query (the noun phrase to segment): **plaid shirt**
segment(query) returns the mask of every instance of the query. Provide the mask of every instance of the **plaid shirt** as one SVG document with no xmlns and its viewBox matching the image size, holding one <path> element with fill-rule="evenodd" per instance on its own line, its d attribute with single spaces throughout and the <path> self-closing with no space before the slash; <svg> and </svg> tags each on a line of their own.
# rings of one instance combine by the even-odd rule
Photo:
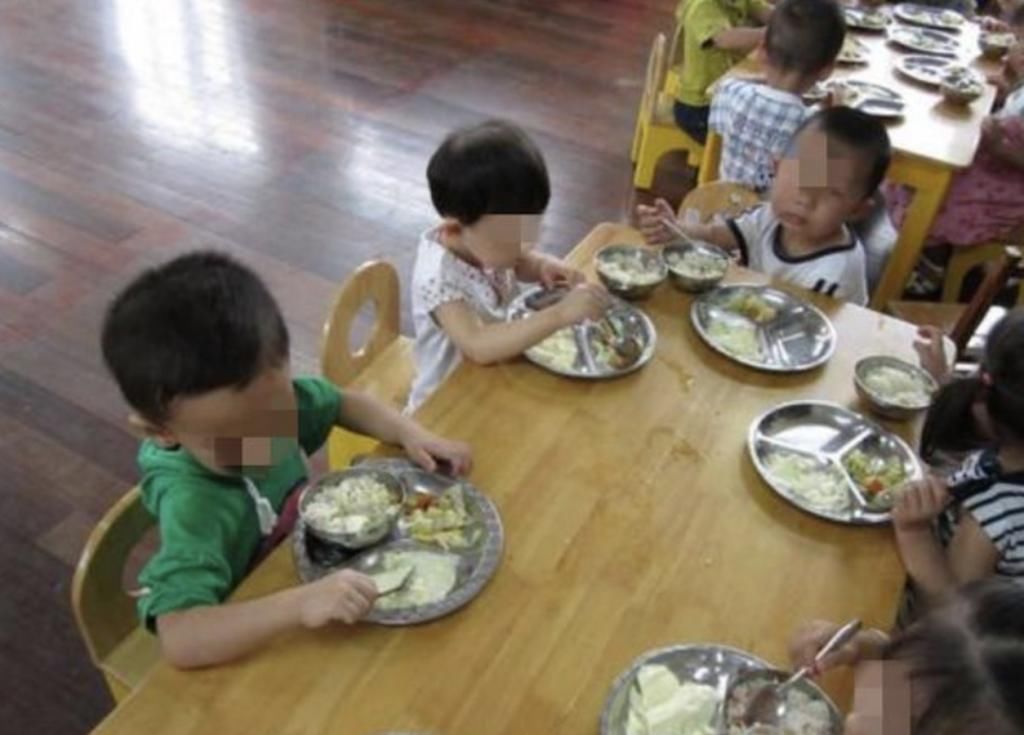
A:
<svg viewBox="0 0 1024 735">
<path fill-rule="evenodd" d="M 793 134 L 809 113 L 799 96 L 767 86 L 765 83 L 730 78 L 719 85 L 712 101 L 709 126 L 723 138 L 720 173 L 723 180 L 739 183 L 761 193 L 769 189 L 773 178 L 775 161 L 782 158 Z"/>
</svg>

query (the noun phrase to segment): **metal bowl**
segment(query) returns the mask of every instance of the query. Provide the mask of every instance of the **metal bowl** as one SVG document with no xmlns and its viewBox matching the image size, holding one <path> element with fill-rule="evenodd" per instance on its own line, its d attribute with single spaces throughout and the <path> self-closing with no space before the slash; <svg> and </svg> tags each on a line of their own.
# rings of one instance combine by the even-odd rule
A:
<svg viewBox="0 0 1024 735">
<path fill-rule="evenodd" d="M 713 244 L 701 242 L 688 242 L 669 245 L 662 250 L 662 256 L 666 265 L 670 280 L 678 289 L 688 293 L 699 293 L 709 290 L 722 281 L 728 269 L 729 257 L 725 251 Z M 694 276 L 685 273 L 671 263 L 677 256 L 681 257 L 690 252 L 695 252 L 722 258 L 724 267 L 719 274 L 707 276 Z"/>
<path fill-rule="evenodd" d="M 958 105 L 967 105 L 978 99 L 982 96 L 983 91 L 975 89 L 969 91 L 956 88 L 944 82 L 940 86 L 940 90 L 945 100 L 950 103 Z"/>
<path fill-rule="evenodd" d="M 312 535 L 325 542 L 338 545 L 351 550 L 363 549 L 381 541 L 390 534 L 396 522 L 405 498 L 405 487 L 401 480 L 393 475 L 379 470 L 367 468 L 352 468 L 325 475 L 304 490 L 299 501 L 299 515 Z M 318 527 L 315 521 L 308 516 L 307 508 L 314 498 L 328 487 L 332 487 L 346 480 L 358 477 L 369 477 L 386 487 L 392 496 L 397 512 L 393 514 L 388 514 L 377 523 L 369 524 L 357 532 L 347 532 L 333 531 Z"/>
<path fill-rule="evenodd" d="M 635 300 L 648 297 L 665 279 L 667 274 L 666 266 L 657 250 L 639 246 L 620 244 L 606 246 L 596 254 L 596 271 L 599 278 L 609 291 L 625 299 Z M 614 277 L 605 272 L 611 258 L 635 258 L 644 269 L 658 278 L 641 284 L 631 283 Z"/>
<path fill-rule="evenodd" d="M 879 355 L 863 358 L 856 363 L 854 373 L 854 381 L 857 394 L 875 413 L 886 418 L 897 420 L 907 420 L 924 411 L 930 406 L 931 400 L 915 406 L 904 406 L 887 400 L 869 387 L 866 382 L 866 377 L 871 371 L 880 367 L 891 367 L 913 375 L 925 383 L 931 397 L 938 389 L 938 384 L 928 372 L 913 364 L 892 357 Z"/>
<path fill-rule="evenodd" d="M 1012 46 L 1014 37 L 1012 33 L 1000 33 L 983 33 L 979 36 L 978 43 L 984 57 L 993 60 L 997 60 L 1003 57 L 1009 50 Z"/>
</svg>

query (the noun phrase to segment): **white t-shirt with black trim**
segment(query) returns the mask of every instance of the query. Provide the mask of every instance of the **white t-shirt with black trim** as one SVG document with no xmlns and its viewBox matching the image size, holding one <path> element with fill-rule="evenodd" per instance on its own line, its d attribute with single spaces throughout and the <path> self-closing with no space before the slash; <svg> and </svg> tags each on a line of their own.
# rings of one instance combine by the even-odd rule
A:
<svg viewBox="0 0 1024 735">
<path fill-rule="evenodd" d="M 938 535 L 944 546 L 950 542 L 961 518 L 967 513 L 973 518 L 998 551 L 999 557 L 996 567 L 997 575 L 1024 582 L 1024 473 L 1004 473 L 994 451 L 988 450 L 970 455 L 947 479 L 947 484 L 952 495 L 958 499 L 938 520 Z"/>
<path fill-rule="evenodd" d="M 740 246 L 742 265 L 812 291 L 860 305 L 867 305 L 866 261 L 864 247 L 853 230 L 843 224 L 841 241 L 810 255 L 792 256 L 786 252 L 782 238 L 782 228 L 769 203 L 765 203 L 734 219 L 725 220 Z"/>
<path fill-rule="evenodd" d="M 455 368 L 461 361 L 461 352 L 433 316 L 434 311 L 443 304 L 461 301 L 477 312 L 486 321 L 504 321 L 509 304 L 518 292 L 518 284 L 513 269 L 494 270 L 478 268 L 458 258 L 440 243 L 438 229 L 433 228 L 420 237 L 412 278 L 412 314 L 415 332 L 414 351 L 416 374 L 405 411 L 414 411 Z"/>
</svg>

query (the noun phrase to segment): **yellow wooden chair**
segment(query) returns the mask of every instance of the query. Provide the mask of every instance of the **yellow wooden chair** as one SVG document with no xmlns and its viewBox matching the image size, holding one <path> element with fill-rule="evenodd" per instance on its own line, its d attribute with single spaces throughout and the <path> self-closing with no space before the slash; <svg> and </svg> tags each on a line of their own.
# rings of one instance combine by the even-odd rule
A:
<svg viewBox="0 0 1024 735">
<path fill-rule="evenodd" d="M 123 579 L 126 563 L 130 554 L 155 521 L 143 505 L 138 487 L 133 487 L 110 509 L 93 530 L 81 554 L 72 582 L 72 607 L 78 627 L 94 664 L 101 670 L 116 703 L 125 698 L 160 658 L 159 640 L 139 624 L 135 608 L 135 601 L 124 587 Z"/>
<path fill-rule="evenodd" d="M 697 182 L 698 186 L 709 184 L 718 180 L 722 146 L 722 137 L 717 133 L 710 129 L 708 135 L 704 148 L 704 152 L 699 171 Z"/>
<path fill-rule="evenodd" d="M 943 285 L 941 301 L 945 303 L 958 303 L 964 281 L 971 270 L 980 265 L 996 267 L 1007 257 L 1019 256 L 1020 246 L 997 243 L 992 243 L 970 247 L 955 249 L 947 265 Z M 1023 280 L 1018 291 L 1017 304 L 1024 304 L 1024 282 Z M 1018 233 L 1008 238 L 1013 242 L 1024 240 Z"/>
<path fill-rule="evenodd" d="M 665 67 L 666 39 L 664 33 L 658 33 L 653 41 L 646 72 L 645 82 L 633 138 L 632 156 L 635 166 L 633 183 L 636 188 L 648 190 L 653 182 L 656 166 L 664 154 L 678 150 L 686 151 L 688 164 L 696 168 L 700 165 L 703 155 L 703 146 L 678 127 L 675 122 L 673 114 L 674 98 L 663 91 Z"/>
<path fill-rule="evenodd" d="M 383 261 L 371 261 L 362 265 L 350 275 L 339 291 L 329 317 L 324 326 L 321 353 L 321 368 L 323 376 L 339 386 L 347 386 L 358 378 L 360 389 L 400 409 L 405 405 L 414 374 L 411 340 L 400 335 L 400 288 L 398 275 L 393 266 Z M 378 443 L 374 440 L 340 429 L 334 429 L 328 440 L 328 461 L 332 469 L 347 467 L 355 456 L 368 452 Z M 368 303 L 374 304 L 375 320 L 367 340 L 358 350 L 352 352 L 349 346 L 353 325 L 359 312 Z"/>
<path fill-rule="evenodd" d="M 754 191 L 739 184 L 720 181 L 715 181 L 710 183 L 697 186 L 686 195 L 679 207 L 679 215 L 684 217 L 689 210 L 699 212 L 701 222 L 707 221 L 718 214 L 728 218 L 734 218 L 763 201 Z"/>
</svg>

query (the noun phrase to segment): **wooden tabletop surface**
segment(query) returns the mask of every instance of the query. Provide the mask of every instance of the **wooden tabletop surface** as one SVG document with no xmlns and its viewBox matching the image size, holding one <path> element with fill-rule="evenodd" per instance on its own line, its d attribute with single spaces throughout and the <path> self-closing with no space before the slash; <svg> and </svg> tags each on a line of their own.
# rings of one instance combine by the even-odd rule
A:
<svg viewBox="0 0 1024 735">
<path fill-rule="evenodd" d="M 890 624 L 904 576 L 888 528 L 852 528 L 818 520 L 781 501 L 762 483 L 747 457 L 745 439 L 752 419 L 775 404 L 799 398 L 821 398 L 855 406 L 851 373 L 858 357 L 881 352 L 913 359 L 911 326 L 868 310 L 813 296 L 839 331 L 838 350 L 825 368 L 802 375 L 772 375 L 749 370 L 716 355 L 699 340 L 688 322 L 689 298 L 665 284 L 643 305 L 659 331 L 654 361 L 633 375 L 609 382 L 574 381 L 550 375 L 523 361 L 487 368 L 462 365 L 418 414 L 428 427 L 473 443 L 476 463 L 470 479 L 498 504 L 507 533 L 504 560 L 494 580 L 468 608 L 428 626 L 394 629 L 368 625 L 293 632 L 244 661 L 207 671 L 183 673 L 162 665 L 95 732 L 106 734 L 331 733 L 362 735 L 401 730 L 450 735 L 592 735 L 611 682 L 634 658 L 650 648 L 685 642 L 720 642 L 745 649 L 784 665 L 787 636 L 795 625 L 809 618 L 845 619 L 859 615 L 869 626 Z M 296 583 L 290 548 L 285 543 L 235 593 L 245 599 Z M 610 224 L 598 226 L 573 254 L 579 263 L 589 262 L 593 251 L 610 242 L 640 242 L 636 231 Z M 850 676 L 837 672 L 824 682 L 841 707 L 849 702 Z M 734 268 L 729 280 L 764 283 L 764 276 Z M 909 440 L 914 426 L 892 426 Z"/>
<path fill-rule="evenodd" d="M 864 65 L 837 65 L 833 77 L 865 80 L 886 86 L 902 94 L 906 104 L 904 116 L 887 124 L 893 147 L 897 153 L 922 159 L 955 169 L 963 168 L 971 164 L 980 140 L 981 122 L 991 109 L 995 96 L 995 88 L 987 83 L 983 96 L 966 106 L 947 103 L 936 88 L 923 85 L 904 76 L 896 68 L 901 57 L 920 53 L 888 43 L 885 33 L 860 31 L 852 28 L 847 32 L 868 47 L 870 61 Z M 985 76 L 997 72 L 1000 65 L 981 56 L 978 44 L 979 26 L 968 21 L 959 32 L 947 32 L 959 40 L 959 60 Z M 753 57 L 749 57 L 733 72 L 745 76 L 759 76 L 759 64 Z M 892 23 L 914 27 L 894 19 Z"/>
</svg>

